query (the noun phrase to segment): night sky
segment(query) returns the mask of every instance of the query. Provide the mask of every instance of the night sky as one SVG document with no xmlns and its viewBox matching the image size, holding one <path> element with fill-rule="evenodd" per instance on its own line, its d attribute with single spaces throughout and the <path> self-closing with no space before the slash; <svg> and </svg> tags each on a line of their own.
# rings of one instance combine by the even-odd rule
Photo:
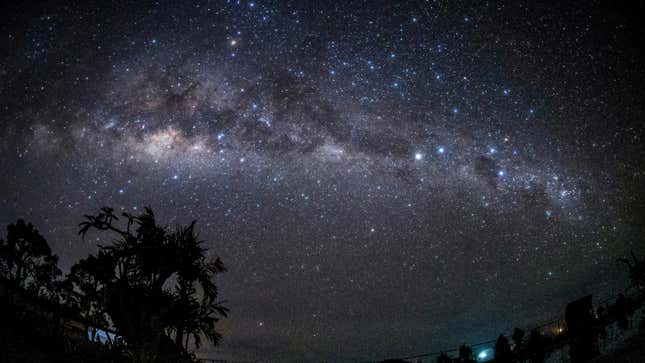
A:
<svg viewBox="0 0 645 363">
<path fill-rule="evenodd" d="M 509 2 L 413 1 L 398 2 L 224 1 L 57 3 L 3 5 L 0 37 L 0 223 L 4 226 L 22 216 L 36 225 L 60 257 L 63 270 L 97 248 L 95 236 L 84 241 L 76 234 L 81 217 L 106 205 L 135 214 L 150 204 L 161 222 L 171 226 L 197 219 L 200 235 L 230 270 L 218 278 L 221 296 L 233 312 L 220 326 L 225 341 L 207 352 L 213 357 L 260 361 L 358 361 L 434 351 L 490 339 L 517 326 L 526 327 L 560 314 L 565 303 L 582 295 L 610 296 L 626 286 L 627 273 L 614 260 L 632 250 L 643 253 L 644 205 L 643 59 L 638 56 L 644 33 L 639 8 L 594 1 L 566 5 L 516 1 Z"/>
</svg>

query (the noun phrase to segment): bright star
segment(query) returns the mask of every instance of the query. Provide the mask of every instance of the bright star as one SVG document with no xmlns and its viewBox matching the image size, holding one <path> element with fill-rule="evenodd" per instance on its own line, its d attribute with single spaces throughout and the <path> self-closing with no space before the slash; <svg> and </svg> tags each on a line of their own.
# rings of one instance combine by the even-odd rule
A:
<svg viewBox="0 0 645 363">
<path fill-rule="evenodd" d="M 414 156 L 415 160 L 422 160 L 423 158 L 423 154 L 419 152 L 416 152 Z"/>
</svg>

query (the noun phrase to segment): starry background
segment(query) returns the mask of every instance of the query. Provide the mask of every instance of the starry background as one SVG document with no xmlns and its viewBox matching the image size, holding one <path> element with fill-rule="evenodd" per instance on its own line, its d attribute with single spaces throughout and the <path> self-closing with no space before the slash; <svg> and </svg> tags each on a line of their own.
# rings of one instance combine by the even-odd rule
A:
<svg viewBox="0 0 645 363">
<path fill-rule="evenodd" d="M 168 225 L 196 220 L 202 237 L 230 269 L 217 280 L 233 314 L 221 324 L 224 343 L 206 353 L 220 358 L 273 361 L 354 361 L 427 352 L 490 339 L 516 326 L 525 327 L 558 314 L 566 302 L 587 293 L 608 297 L 626 286 L 626 274 L 614 261 L 631 249 L 643 253 L 643 62 L 639 57 L 642 5 L 617 8 L 606 2 L 535 4 L 531 2 L 391 1 L 295 2 L 252 1 L 118 2 L 56 2 L 4 5 L 0 41 L 1 160 L 0 221 L 3 225 L 22 217 L 32 221 L 49 240 L 64 269 L 96 248 L 94 240 L 82 241 L 76 234 L 81 217 L 105 205 L 135 213 L 149 204 Z"/>
</svg>

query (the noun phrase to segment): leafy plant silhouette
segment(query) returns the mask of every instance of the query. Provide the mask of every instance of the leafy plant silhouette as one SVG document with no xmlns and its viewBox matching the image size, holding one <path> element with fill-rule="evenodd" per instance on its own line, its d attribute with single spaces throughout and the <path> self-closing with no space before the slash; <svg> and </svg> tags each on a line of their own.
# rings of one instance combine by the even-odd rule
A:
<svg viewBox="0 0 645 363">
<path fill-rule="evenodd" d="M 0 276 L 39 297 L 55 299 L 61 295 L 62 283 L 60 279 L 61 271 L 58 267 L 58 257 L 53 254 L 46 240 L 31 223 L 27 223 L 19 218 L 16 223 L 8 225 L 6 239 L 0 239 Z"/>
<path fill-rule="evenodd" d="M 215 275 L 226 271 L 220 258 L 209 259 L 207 253 L 194 229 L 196 223 L 171 229 L 157 225 L 153 211 L 149 208 L 137 216 L 124 212 L 125 226 L 117 226 L 119 219 L 112 208 L 104 207 L 97 215 L 86 215 L 78 233 L 84 237 L 92 230 L 107 233 L 114 237 L 113 244 L 108 246 L 99 245 L 98 253 L 78 262 L 71 270 L 69 279 L 82 295 L 80 303 L 87 318 L 99 324 L 108 320 L 127 344 L 129 354 L 134 361 L 154 361 L 172 346 L 175 353 L 187 354 L 191 339 L 198 348 L 204 339 L 216 345 L 221 337 L 214 327 L 220 318 L 227 315 L 228 309 L 217 301 L 218 291 L 213 279 Z"/>
</svg>

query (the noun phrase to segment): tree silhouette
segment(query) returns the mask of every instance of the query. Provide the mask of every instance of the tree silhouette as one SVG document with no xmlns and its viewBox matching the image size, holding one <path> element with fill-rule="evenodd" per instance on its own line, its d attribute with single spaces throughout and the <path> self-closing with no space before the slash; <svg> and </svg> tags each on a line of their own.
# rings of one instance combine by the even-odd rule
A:
<svg viewBox="0 0 645 363">
<path fill-rule="evenodd" d="M 452 363 L 452 359 L 445 353 L 441 353 L 437 358 L 436 363 Z"/>
<path fill-rule="evenodd" d="M 513 360 L 513 356 L 509 342 L 507 338 L 502 334 L 500 334 L 496 342 L 495 347 L 495 363 L 511 363 Z"/>
<path fill-rule="evenodd" d="M 522 329 L 516 328 L 515 328 L 512 335 L 513 344 L 514 344 L 513 348 L 513 352 L 516 358 L 516 360 L 520 361 L 523 359 L 524 353 L 524 344 L 523 346 L 524 341 L 525 333 Z"/>
<path fill-rule="evenodd" d="M 75 305 L 79 307 L 81 314 L 86 320 L 92 324 L 90 328 L 90 340 L 95 341 L 97 337 L 97 328 L 102 327 L 107 327 L 109 323 L 107 312 L 104 305 L 107 298 L 106 282 L 109 281 L 114 271 L 115 264 L 111 256 L 100 250 L 96 256 L 91 255 L 73 265 L 66 279 L 76 287 L 81 296 L 74 301 Z"/>
<path fill-rule="evenodd" d="M 16 223 L 8 225 L 6 240 L 0 238 L 0 276 L 31 292 L 38 297 L 57 298 L 62 285 L 59 279 L 61 272 L 57 265 L 58 257 L 52 253 L 46 240 L 31 223 L 27 223 L 19 218 Z"/>
<path fill-rule="evenodd" d="M 462 344 L 459 348 L 459 353 L 458 362 L 470 363 L 475 362 L 473 358 L 473 351 L 471 347 L 464 344 Z"/>
<path fill-rule="evenodd" d="M 631 255 L 632 261 L 626 258 L 618 258 L 617 261 L 623 263 L 627 265 L 629 269 L 630 279 L 633 287 L 640 289 L 645 288 L 645 259 L 638 259 L 632 250 Z"/>
<path fill-rule="evenodd" d="M 70 279 L 83 296 L 82 305 L 89 317 L 100 320 L 105 316 L 127 343 L 131 359 L 139 361 L 154 360 L 157 353 L 167 349 L 172 337 L 176 351 L 187 353 L 191 337 L 197 346 L 201 345 L 202 337 L 214 344 L 218 342 L 220 336 L 215 329 L 215 323 L 229 311 L 216 300 L 218 294 L 213 276 L 226 270 L 218 258 L 209 260 L 205 249 L 194 230 L 195 221 L 186 227 L 178 227 L 173 230 L 157 225 L 153 211 L 148 207 L 139 217 L 123 212 L 126 221 L 124 228 L 117 225 L 119 219 L 111 208 L 103 208 L 98 215 L 87 215 L 81 224 L 79 234 L 85 236 L 92 229 L 108 233 L 116 237 L 112 246 L 99 246 L 99 253 L 81 261 L 72 268 Z"/>
<path fill-rule="evenodd" d="M 532 330 L 530 334 L 527 344 L 527 355 L 531 363 L 540 363 L 544 362 L 546 353 L 545 354 L 546 343 L 544 338 L 540 332 L 536 330 Z"/>
<path fill-rule="evenodd" d="M 169 238 L 174 239 L 177 246 L 180 246 L 181 253 L 177 255 L 178 261 L 176 291 L 174 295 L 174 308 L 170 313 L 173 323 L 176 345 L 182 346 L 182 336 L 184 336 L 183 348 L 187 349 L 189 336 L 192 336 L 197 349 L 201 344 L 201 336 L 206 337 L 208 341 L 216 344 L 221 337 L 214 328 L 218 316 L 226 316 L 227 310 L 220 304 L 215 302 L 218 293 L 216 286 L 212 281 L 211 276 L 225 271 L 223 263 L 218 259 L 208 262 L 204 259 L 206 250 L 201 247 L 201 242 L 194 231 L 194 222 L 187 227 L 177 229 Z M 200 287 L 202 297 L 201 301 L 195 297 L 199 295 L 195 286 Z"/>
<path fill-rule="evenodd" d="M 624 294 L 620 293 L 617 297 L 616 301 L 612 307 L 612 314 L 617 323 L 618 327 L 623 331 L 627 329 L 629 325 L 628 315 L 629 313 L 627 300 Z"/>
</svg>

